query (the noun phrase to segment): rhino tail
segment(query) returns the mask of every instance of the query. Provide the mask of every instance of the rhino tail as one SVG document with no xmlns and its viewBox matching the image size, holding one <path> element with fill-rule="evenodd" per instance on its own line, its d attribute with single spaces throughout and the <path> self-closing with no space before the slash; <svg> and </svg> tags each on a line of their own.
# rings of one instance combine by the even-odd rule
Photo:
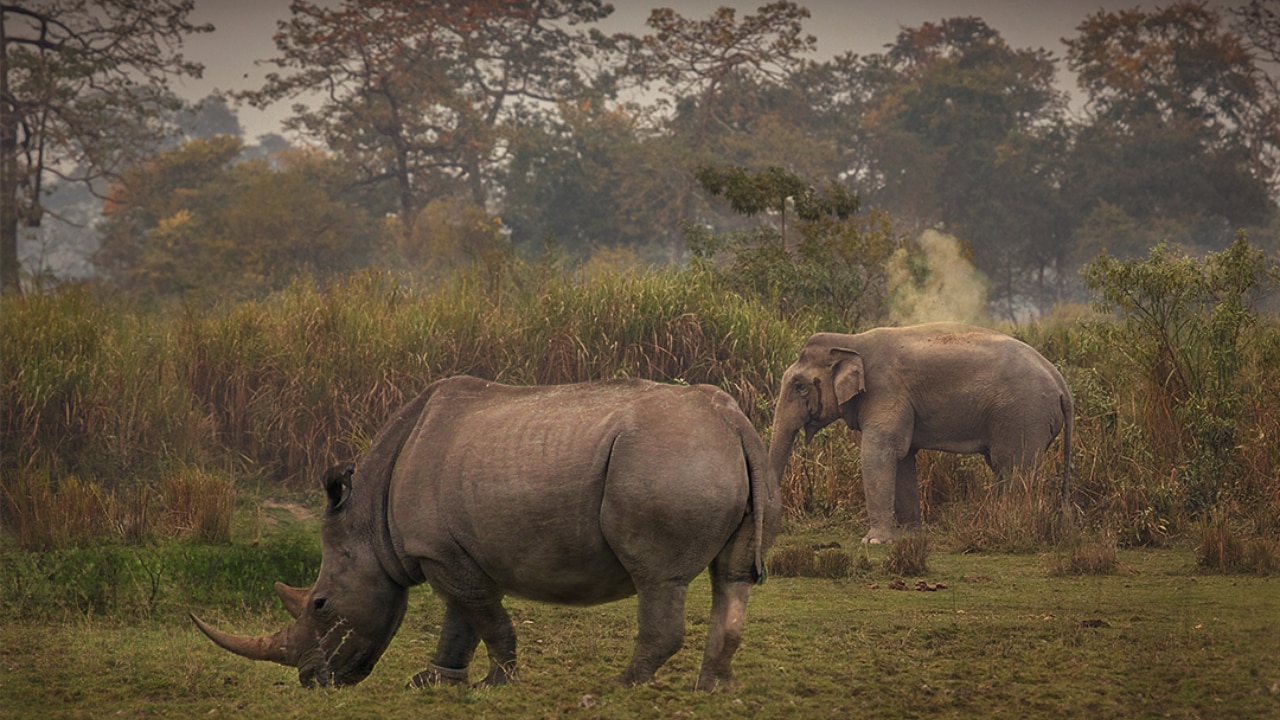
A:
<svg viewBox="0 0 1280 720">
<path fill-rule="evenodd" d="M 771 513 L 780 502 L 766 457 L 764 446 L 746 420 L 742 418 L 739 423 L 746 426 L 739 429 L 745 458 L 747 462 L 750 490 L 750 504 L 754 525 L 754 548 L 755 556 L 753 577 L 755 584 L 764 584 L 767 574 L 764 560 L 765 546 L 766 515 Z"/>
</svg>

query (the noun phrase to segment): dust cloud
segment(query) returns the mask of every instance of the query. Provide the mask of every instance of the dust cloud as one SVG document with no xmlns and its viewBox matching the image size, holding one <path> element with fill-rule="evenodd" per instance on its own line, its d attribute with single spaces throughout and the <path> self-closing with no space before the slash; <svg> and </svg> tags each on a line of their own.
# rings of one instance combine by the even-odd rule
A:
<svg viewBox="0 0 1280 720">
<path fill-rule="evenodd" d="M 890 320 L 897 325 L 908 325 L 936 321 L 954 321 L 981 324 L 986 315 L 988 287 L 984 278 L 963 254 L 960 241 L 954 237 L 934 230 L 926 230 L 917 241 L 915 250 L 900 249 L 889 259 L 886 270 L 890 291 L 888 304 Z"/>
</svg>

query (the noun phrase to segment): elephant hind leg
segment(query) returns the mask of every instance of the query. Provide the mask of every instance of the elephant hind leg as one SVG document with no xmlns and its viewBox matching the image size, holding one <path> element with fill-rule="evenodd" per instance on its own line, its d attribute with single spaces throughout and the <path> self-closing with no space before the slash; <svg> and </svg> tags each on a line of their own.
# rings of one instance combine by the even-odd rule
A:
<svg viewBox="0 0 1280 720">
<path fill-rule="evenodd" d="M 1028 442 L 1021 435 L 1013 434 L 1009 440 L 993 443 L 986 454 L 987 463 L 999 480 L 1005 481 L 1021 473 L 1032 473 L 1037 469 L 1043 459 L 1048 443 Z"/>
<path fill-rule="evenodd" d="M 643 684 L 651 681 L 657 669 L 679 650 L 683 642 L 684 632 L 684 613 L 687 585 L 676 582 L 663 582 L 637 587 L 638 609 L 638 633 L 634 652 L 631 662 L 620 678 L 622 684 L 628 686 Z"/>
</svg>

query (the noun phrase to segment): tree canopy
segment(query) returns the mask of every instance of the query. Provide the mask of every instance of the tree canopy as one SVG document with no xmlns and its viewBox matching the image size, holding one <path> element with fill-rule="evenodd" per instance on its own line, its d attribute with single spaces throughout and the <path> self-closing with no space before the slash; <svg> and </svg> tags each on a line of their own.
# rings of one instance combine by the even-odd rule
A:
<svg viewBox="0 0 1280 720">
<path fill-rule="evenodd" d="M 168 121 L 181 104 L 168 85 L 173 77 L 200 77 L 202 65 L 186 60 L 179 50 L 183 37 L 214 30 L 210 25 L 195 25 L 188 20 L 195 0 L 50 0 L 40 3 L 0 3 L 0 163 L 0 291 L 17 290 L 19 281 L 17 245 L 19 227 L 38 228 L 47 213 L 41 201 L 55 183 L 88 183 L 117 174 L 122 166 L 153 148 L 168 131 Z"/>
<path fill-rule="evenodd" d="M 246 152 L 188 131 L 187 144 L 144 153 L 105 153 L 116 177 L 99 260 L 111 278 L 177 295 L 216 275 L 178 272 L 181 264 L 221 257 L 223 282 L 241 270 L 263 289 L 280 283 L 263 263 L 298 270 L 297 249 L 308 246 L 319 260 L 306 268 L 321 274 L 366 263 L 392 266 L 430 279 L 461 263 L 487 262 L 493 272 L 516 252 L 541 253 L 548 244 L 582 260 L 592 253 L 618 253 L 652 262 L 689 262 L 685 239 L 738 232 L 762 251 L 783 253 L 817 273 L 823 252 L 846 257 L 872 235 L 919 244 L 926 230 L 944 233 L 985 277 L 996 311 L 1012 318 L 1085 293 L 1077 271 L 1101 251 L 1122 259 L 1140 257 L 1161 240 L 1198 254 L 1224 249 L 1242 227 L 1264 248 L 1280 248 L 1275 204 L 1280 157 L 1280 95 L 1270 69 L 1280 59 L 1275 0 L 1255 0 L 1228 12 L 1185 0 L 1157 9 L 1101 10 L 1083 15 L 1061 58 L 1042 48 L 1015 48 L 984 18 L 959 16 L 902 28 L 878 53 L 814 59 L 809 10 L 790 0 L 763 3 L 751 13 L 722 7 L 697 18 L 663 6 L 649 12 L 644 33 L 604 33 L 613 7 L 598 0 L 497 0 L 408 3 L 385 0 L 295 1 L 276 32 L 273 71 L 261 87 L 236 90 L 231 97 L 256 106 L 293 103 L 286 127 L 307 152 Z M 127 128 L 94 136 L 98 147 L 131 147 L 175 107 L 163 80 L 194 69 L 173 52 L 155 55 L 155 85 L 126 94 L 132 103 L 150 97 L 150 112 Z M 36 87 L 35 61 L 73 63 L 50 50 L 22 50 L 9 26 L 38 34 L 40 25 L 10 21 L 22 12 L 6 4 L 6 82 L 15 87 Z M 188 4 L 117 2 L 120 8 L 152 7 L 155 16 L 133 30 L 161 46 L 203 29 L 184 24 Z M 227 216 L 239 212 L 272 227 L 266 207 L 292 222 L 273 235 L 243 234 L 276 248 L 247 247 L 227 234 Z M 233 136 L 239 133 L 233 112 L 216 97 L 178 121 Z M 90 139 L 79 138 L 41 178 L 85 167 L 83 177 L 104 171 L 106 162 L 82 163 Z M 77 103 L 101 102 L 101 79 L 64 87 Z M 1072 106 L 1057 77 L 1064 69 L 1077 84 L 1082 106 Z M 306 222 L 323 217 L 352 235 L 346 243 Z M 19 142 L 8 144 L 6 178 L 18 177 Z M 201 182 L 182 186 L 173 171 L 203 167 Z M 88 5 L 60 0 L 45 6 L 65 14 Z M 777 248 L 762 230 L 761 217 L 777 225 Z M 269 204 L 242 189 L 274 192 Z M 214 211 L 214 202 L 258 208 Z M 847 213 L 830 213 L 822 203 L 843 203 Z M 26 95 L 7 90 L 6 109 Z M 863 281 L 867 267 L 849 259 Z"/>
</svg>

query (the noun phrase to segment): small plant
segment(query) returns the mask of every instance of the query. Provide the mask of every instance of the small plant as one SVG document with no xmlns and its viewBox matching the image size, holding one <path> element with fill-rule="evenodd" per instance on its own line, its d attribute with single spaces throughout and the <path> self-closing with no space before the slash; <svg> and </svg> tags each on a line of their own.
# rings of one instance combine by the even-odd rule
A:
<svg viewBox="0 0 1280 720">
<path fill-rule="evenodd" d="M 1107 531 L 1096 537 L 1078 537 L 1066 543 L 1064 549 L 1059 552 L 1051 572 L 1056 575 L 1105 575 L 1114 571 L 1118 563 L 1117 542 L 1114 533 Z"/>
<path fill-rule="evenodd" d="M 196 469 L 189 468 L 164 480 L 161 491 L 168 532 L 177 537 L 188 538 L 203 542 L 225 543 L 230 541 L 235 494 L 234 483 L 228 478 Z"/>
<path fill-rule="evenodd" d="M 928 537 L 923 533 L 905 533 L 890 545 L 882 567 L 886 574 L 902 576 L 917 576 L 925 574 L 928 570 L 927 564 L 928 552 Z"/>
<path fill-rule="evenodd" d="M 830 579 L 835 579 L 848 577 L 853 574 L 854 560 L 848 552 L 840 549 L 825 549 L 814 553 L 814 574 L 818 577 Z"/>
</svg>

